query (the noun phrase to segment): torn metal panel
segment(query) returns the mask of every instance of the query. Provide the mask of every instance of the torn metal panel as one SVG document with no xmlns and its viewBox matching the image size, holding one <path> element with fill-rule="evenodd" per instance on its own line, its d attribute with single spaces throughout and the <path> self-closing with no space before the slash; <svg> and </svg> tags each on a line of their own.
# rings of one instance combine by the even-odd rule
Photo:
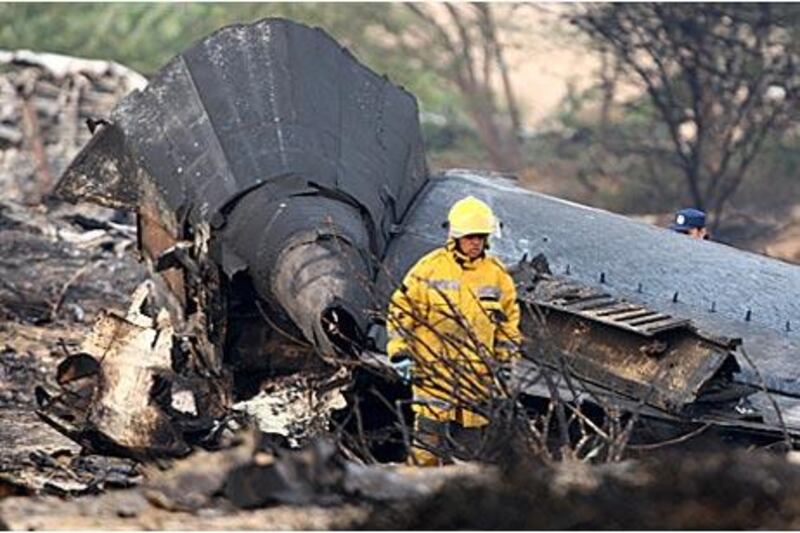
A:
<svg viewBox="0 0 800 533">
<path fill-rule="evenodd" d="M 606 409 L 611 408 L 622 412 L 635 413 L 645 421 L 644 427 L 652 420 L 665 422 L 677 430 L 699 424 L 709 424 L 730 432 L 729 435 L 747 436 L 757 439 L 764 438 L 767 442 L 785 439 L 785 435 L 782 427 L 769 421 L 766 415 L 773 406 L 759 402 L 759 395 L 751 395 L 746 398 L 756 406 L 757 416 L 741 414 L 735 411 L 736 402 L 720 402 L 716 404 L 696 403 L 680 413 L 671 413 L 655 406 L 644 404 L 638 399 L 591 381 L 563 375 L 548 368 L 529 360 L 522 360 L 514 368 L 516 385 L 523 394 L 534 397 L 551 398 L 552 390 L 542 376 L 543 372 L 547 371 L 552 383 L 561 399 L 578 405 L 591 404 Z M 800 429 L 789 425 L 786 430 L 791 439 L 800 440 Z M 776 399 L 781 404 L 781 398 Z"/>
<path fill-rule="evenodd" d="M 158 269 L 158 262 L 162 254 L 176 245 L 180 242 L 179 236 L 165 227 L 161 216 L 153 211 L 152 203 L 145 203 L 139 207 L 137 214 L 138 245 L 143 257 L 156 264 L 154 270 L 158 271 L 172 294 L 176 297 L 182 307 L 186 307 L 186 289 L 183 269 L 179 268 L 170 268 Z"/>
<path fill-rule="evenodd" d="M 114 445 L 141 453 L 151 452 L 157 455 L 181 454 L 188 452 L 188 447 L 165 414 L 151 399 L 151 392 L 160 373 L 167 373 L 171 371 L 172 330 L 167 326 L 156 329 L 148 318 L 132 316 L 125 318 L 109 313 L 101 316 L 81 349 L 99 360 L 102 371 L 99 375 L 98 386 L 88 417 L 90 427 L 111 440 Z"/>
<path fill-rule="evenodd" d="M 41 388 L 36 390 L 40 405 L 39 415 L 53 427 L 90 450 L 126 457 L 178 456 L 190 452 L 189 443 L 212 444 L 223 429 L 231 392 L 229 381 L 210 372 L 208 357 L 194 353 L 190 342 L 178 340 L 168 313 L 163 308 L 152 318 L 144 313 L 152 304 L 148 299 L 150 284 L 144 283 L 136 291 L 127 317 L 111 312 L 102 313 L 81 346 L 81 353 L 71 356 L 58 366 L 57 380 L 63 390 L 54 397 Z"/>
<path fill-rule="evenodd" d="M 570 371 L 585 379 L 669 411 L 680 412 L 698 399 L 702 390 L 727 363 L 727 379 L 739 368 L 732 354 L 739 341 L 704 337 L 692 328 L 690 320 L 661 314 L 637 303 L 612 297 L 604 292 L 574 281 L 545 274 L 531 274 L 531 265 L 521 263 L 515 267 L 520 301 L 523 307 L 521 326 L 526 336 L 526 352 L 528 356 L 559 369 L 563 360 Z"/>
<path fill-rule="evenodd" d="M 538 323 L 529 312 L 525 312 L 521 327 L 530 337 L 525 346 L 526 353 L 558 369 L 562 357 L 570 371 L 585 379 L 669 411 L 680 412 L 699 398 L 702 389 L 732 356 L 726 348 L 696 336 L 690 329 L 682 329 L 658 335 L 652 340 L 627 331 L 554 310 L 544 310 L 546 326 Z"/>
<path fill-rule="evenodd" d="M 125 143 L 124 134 L 118 126 L 111 124 L 101 124 L 95 131 L 93 136 L 75 157 L 53 190 L 53 194 L 63 199 L 73 202 L 87 200 L 108 207 L 133 210 L 137 205 L 140 195 L 140 186 L 135 179 L 136 175 L 134 165 L 124 150 Z"/>
</svg>

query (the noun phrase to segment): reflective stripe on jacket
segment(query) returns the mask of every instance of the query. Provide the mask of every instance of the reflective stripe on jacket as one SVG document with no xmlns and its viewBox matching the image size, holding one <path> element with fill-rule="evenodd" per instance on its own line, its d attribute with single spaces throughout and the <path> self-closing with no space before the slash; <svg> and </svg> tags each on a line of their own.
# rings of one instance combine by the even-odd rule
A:
<svg viewBox="0 0 800 533">
<path fill-rule="evenodd" d="M 406 352 L 414 358 L 414 410 L 421 415 L 436 420 L 453 420 L 466 427 L 478 427 L 489 422 L 483 417 L 463 407 L 487 399 L 493 374 L 485 362 L 508 360 L 517 354 L 521 339 L 519 328 L 520 313 L 513 281 L 500 260 L 486 255 L 472 261 L 456 250 L 454 241 L 449 241 L 447 245 L 426 255 L 406 275 L 402 286 L 393 293 L 389 306 L 387 325 L 389 340 L 387 350 L 390 357 Z"/>
</svg>

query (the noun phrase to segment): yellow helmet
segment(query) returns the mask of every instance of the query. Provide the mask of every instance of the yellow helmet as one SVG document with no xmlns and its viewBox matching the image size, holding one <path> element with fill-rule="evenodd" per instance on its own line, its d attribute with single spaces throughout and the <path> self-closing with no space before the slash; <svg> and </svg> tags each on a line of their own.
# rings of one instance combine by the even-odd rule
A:
<svg viewBox="0 0 800 533">
<path fill-rule="evenodd" d="M 495 232 L 497 224 L 495 217 L 490 207 L 480 200 L 472 196 L 468 196 L 456 202 L 451 208 L 448 216 L 449 232 L 451 238 L 459 238 L 467 235 L 476 234 L 484 234 L 488 235 Z"/>
</svg>

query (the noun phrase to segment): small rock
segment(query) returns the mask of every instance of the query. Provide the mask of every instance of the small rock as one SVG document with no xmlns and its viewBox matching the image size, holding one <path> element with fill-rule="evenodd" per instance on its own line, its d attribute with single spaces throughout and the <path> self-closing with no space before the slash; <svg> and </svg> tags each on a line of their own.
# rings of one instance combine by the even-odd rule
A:
<svg viewBox="0 0 800 533">
<path fill-rule="evenodd" d="M 85 319 L 85 311 L 78 305 L 70 302 L 67 306 L 73 318 L 77 322 L 83 322 Z"/>
<path fill-rule="evenodd" d="M 196 416 L 197 414 L 197 409 L 194 394 L 189 390 L 181 390 L 172 393 L 172 401 L 171 403 L 173 408 L 180 412 Z"/>
<path fill-rule="evenodd" d="M 121 518 L 134 518 L 139 516 L 148 505 L 148 504 L 144 497 L 140 494 L 134 492 L 126 495 L 120 493 L 120 499 L 116 502 L 115 509 L 115 514 Z"/>
</svg>

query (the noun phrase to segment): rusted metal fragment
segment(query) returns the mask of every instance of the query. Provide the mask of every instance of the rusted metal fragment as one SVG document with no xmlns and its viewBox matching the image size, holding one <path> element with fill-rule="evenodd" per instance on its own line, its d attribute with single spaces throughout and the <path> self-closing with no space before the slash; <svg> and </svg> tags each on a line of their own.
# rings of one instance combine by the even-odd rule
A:
<svg viewBox="0 0 800 533">
<path fill-rule="evenodd" d="M 164 252 L 177 245 L 180 240 L 169 228 L 169 224 L 163 221 L 159 212 L 153 208 L 152 204 L 142 204 L 137 211 L 138 244 L 140 253 L 152 263 L 157 263 L 160 257 Z M 156 266 L 155 270 L 159 272 L 170 291 L 180 303 L 183 308 L 186 304 L 186 291 L 183 272 L 180 268 L 160 268 Z"/>
<path fill-rule="evenodd" d="M 128 449 L 135 453 L 162 455 L 182 454 L 188 452 L 188 447 L 161 409 L 152 400 L 151 394 L 161 376 L 171 372 L 171 354 L 173 347 L 173 331 L 168 324 L 156 328 L 147 320 L 131 317 L 125 318 L 109 313 L 101 316 L 82 349 L 102 361 L 98 388 L 88 419 L 90 426 L 118 446 Z"/>
<path fill-rule="evenodd" d="M 130 209 L 134 209 L 139 199 L 141 186 L 135 167 L 125 149 L 125 135 L 119 127 L 113 124 L 100 124 L 87 144 L 77 155 L 60 179 L 53 191 L 54 195 L 67 201 L 91 201 L 107 207 Z"/>
</svg>

